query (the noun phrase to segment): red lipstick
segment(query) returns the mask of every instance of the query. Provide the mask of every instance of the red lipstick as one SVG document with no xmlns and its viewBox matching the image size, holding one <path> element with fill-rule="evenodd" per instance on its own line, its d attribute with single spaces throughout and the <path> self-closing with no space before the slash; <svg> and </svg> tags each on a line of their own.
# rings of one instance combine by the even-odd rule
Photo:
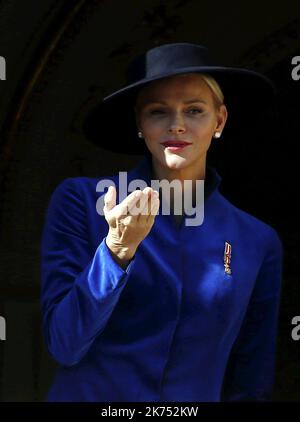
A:
<svg viewBox="0 0 300 422">
<path fill-rule="evenodd" d="M 161 143 L 169 150 L 172 151 L 177 151 L 181 150 L 192 143 L 189 143 L 189 142 L 181 140 L 168 140 L 166 141 Z"/>
</svg>

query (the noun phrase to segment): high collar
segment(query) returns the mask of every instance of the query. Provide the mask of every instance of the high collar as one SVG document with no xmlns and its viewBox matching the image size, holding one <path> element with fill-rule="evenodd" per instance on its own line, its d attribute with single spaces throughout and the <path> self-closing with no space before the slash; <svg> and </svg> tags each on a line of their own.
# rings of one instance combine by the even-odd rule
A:
<svg viewBox="0 0 300 422">
<path fill-rule="evenodd" d="M 154 179 L 151 155 L 145 154 L 134 169 L 130 172 L 131 176 L 131 179 L 137 178 L 139 179 L 143 179 L 149 187 L 151 184 L 151 180 Z M 217 190 L 222 180 L 221 176 L 213 166 L 206 164 L 206 170 L 204 186 L 204 199 L 207 200 L 215 190 Z"/>
</svg>

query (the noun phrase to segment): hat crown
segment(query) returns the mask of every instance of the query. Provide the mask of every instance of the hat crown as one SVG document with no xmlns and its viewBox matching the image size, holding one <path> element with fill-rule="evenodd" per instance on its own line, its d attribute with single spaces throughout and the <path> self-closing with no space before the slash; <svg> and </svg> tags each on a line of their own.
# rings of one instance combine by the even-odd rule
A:
<svg viewBox="0 0 300 422">
<path fill-rule="evenodd" d="M 152 78 L 166 74 L 175 73 L 177 69 L 189 68 L 203 66 L 219 66 L 215 59 L 211 55 L 207 48 L 201 45 L 190 43 L 171 43 L 169 44 L 164 44 L 153 48 L 136 57 L 128 66 L 126 75 L 127 83 L 128 84 L 134 83 L 145 78 Z"/>
</svg>

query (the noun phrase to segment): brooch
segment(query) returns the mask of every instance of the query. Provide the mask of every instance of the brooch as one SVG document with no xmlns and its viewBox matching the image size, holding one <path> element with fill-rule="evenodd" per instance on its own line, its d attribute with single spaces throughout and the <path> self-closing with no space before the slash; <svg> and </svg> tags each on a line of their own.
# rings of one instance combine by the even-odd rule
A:
<svg viewBox="0 0 300 422">
<path fill-rule="evenodd" d="M 229 274 L 230 276 L 232 273 L 232 271 L 230 267 L 231 259 L 231 251 L 232 249 L 231 244 L 225 241 L 224 254 L 224 267 L 225 273 Z"/>
</svg>

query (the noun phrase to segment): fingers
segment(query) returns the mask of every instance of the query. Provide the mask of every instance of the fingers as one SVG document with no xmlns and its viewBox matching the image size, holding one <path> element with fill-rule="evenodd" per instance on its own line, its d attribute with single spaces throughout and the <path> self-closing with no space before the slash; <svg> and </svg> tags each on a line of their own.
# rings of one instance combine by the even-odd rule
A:
<svg viewBox="0 0 300 422">
<path fill-rule="evenodd" d="M 147 186 L 143 191 L 137 190 L 133 192 L 123 201 L 121 215 L 128 215 L 135 216 L 139 220 L 142 215 L 147 217 L 151 211 L 151 205 L 157 195 L 158 197 L 158 192 L 154 191 L 152 188 Z"/>
<path fill-rule="evenodd" d="M 118 215 L 126 216 L 130 215 L 135 216 L 139 219 L 141 215 L 147 217 L 152 214 L 156 214 L 157 210 L 157 205 L 159 206 L 158 192 L 147 186 L 143 191 L 139 190 L 136 190 L 130 193 L 118 206 Z M 110 186 L 104 198 L 104 211 L 109 211 L 116 206 L 116 190 L 114 186 Z M 138 204 L 139 200 L 141 202 Z"/>
<path fill-rule="evenodd" d="M 148 221 L 151 216 L 156 215 L 157 212 L 159 208 L 159 195 L 157 191 L 152 189 L 149 193 L 149 195 L 144 204 L 144 207 L 141 212 L 139 216 L 139 219 L 143 217 L 145 217 L 146 221 Z"/>
<path fill-rule="evenodd" d="M 138 219 L 140 218 L 141 214 L 144 215 L 148 214 L 149 204 L 150 199 L 151 201 L 151 194 L 152 190 L 150 187 L 146 187 L 142 192 L 141 194 L 139 207 L 135 210 L 135 215 L 137 215 Z"/>
<path fill-rule="evenodd" d="M 147 217 L 147 222 L 156 215 L 159 209 L 160 204 L 159 195 L 157 191 L 153 191 L 155 192 L 152 197 L 151 208 L 150 213 Z"/>
<path fill-rule="evenodd" d="M 116 190 L 114 186 L 109 186 L 108 190 L 104 197 L 104 212 L 109 211 L 115 207 L 116 203 Z"/>
<path fill-rule="evenodd" d="M 140 214 L 141 210 L 148 199 L 148 192 L 151 191 L 151 188 L 147 187 L 142 191 L 140 190 L 136 190 L 130 193 L 124 200 L 120 205 L 120 211 L 121 215 L 126 215 L 137 216 Z M 140 204 L 138 205 L 139 200 Z"/>
<path fill-rule="evenodd" d="M 138 190 L 136 190 L 132 192 L 119 204 L 120 208 L 120 215 L 127 215 L 132 213 L 130 211 L 134 208 L 141 197 L 142 195 L 142 191 Z M 132 215 L 136 215 L 136 212 L 132 214 Z"/>
</svg>

